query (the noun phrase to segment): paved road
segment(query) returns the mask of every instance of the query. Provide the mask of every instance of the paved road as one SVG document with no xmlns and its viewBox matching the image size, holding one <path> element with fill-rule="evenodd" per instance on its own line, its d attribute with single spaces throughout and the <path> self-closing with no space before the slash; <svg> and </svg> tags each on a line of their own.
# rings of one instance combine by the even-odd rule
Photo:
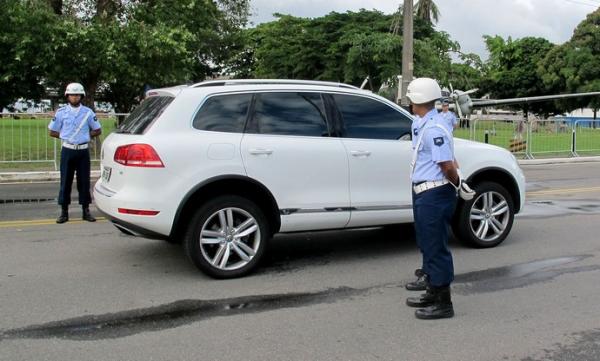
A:
<svg viewBox="0 0 600 361">
<path fill-rule="evenodd" d="M 179 247 L 162 242 L 120 236 L 107 222 L 52 224 L 57 207 L 50 203 L 0 204 L 0 360 L 239 360 L 600 360 L 600 290 L 597 286 L 600 272 L 600 164 L 530 166 L 525 168 L 528 179 L 529 202 L 523 215 L 519 216 L 508 239 L 498 248 L 478 251 L 453 243 L 457 278 L 453 287 L 456 318 L 431 322 L 416 320 L 404 300 L 410 293 L 402 289 L 419 260 L 411 227 L 300 234 L 276 237 L 266 263 L 256 274 L 243 279 L 214 281 L 197 272 L 186 260 Z M 31 185 L 30 198 L 54 191 L 55 185 Z M 20 185 L 0 185 L 0 199 L 16 193 Z"/>
</svg>

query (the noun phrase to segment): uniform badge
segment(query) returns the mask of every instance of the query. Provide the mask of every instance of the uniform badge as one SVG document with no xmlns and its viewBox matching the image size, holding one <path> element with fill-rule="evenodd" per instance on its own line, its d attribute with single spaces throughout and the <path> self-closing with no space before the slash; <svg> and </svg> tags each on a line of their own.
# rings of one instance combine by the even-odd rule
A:
<svg viewBox="0 0 600 361">
<path fill-rule="evenodd" d="M 418 129 L 415 128 L 413 131 L 413 133 L 416 137 L 418 134 Z"/>
<path fill-rule="evenodd" d="M 436 146 L 440 146 L 444 144 L 444 140 L 443 137 L 437 137 L 433 139 Z"/>
</svg>

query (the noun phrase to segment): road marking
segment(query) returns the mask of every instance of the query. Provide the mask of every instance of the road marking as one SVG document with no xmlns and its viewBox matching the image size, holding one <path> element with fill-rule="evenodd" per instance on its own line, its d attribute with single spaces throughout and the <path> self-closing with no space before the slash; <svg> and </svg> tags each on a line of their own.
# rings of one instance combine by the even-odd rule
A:
<svg viewBox="0 0 600 361">
<path fill-rule="evenodd" d="M 6 221 L 0 222 L 0 228 L 19 228 L 35 226 L 49 225 L 56 224 L 56 219 L 39 219 L 37 220 L 28 220 Z M 69 220 L 66 224 L 77 224 L 88 223 L 87 221 L 79 220 Z M 108 220 L 104 217 L 97 217 L 97 222 L 105 222 Z"/>
<path fill-rule="evenodd" d="M 527 192 L 526 193 L 527 196 L 550 195 L 558 194 L 557 195 L 566 193 L 571 194 L 577 193 L 600 192 L 600 187 L 584 187 L 582 188 L 573 188 L 551 189 L 537 191 Z"/>
</svg>

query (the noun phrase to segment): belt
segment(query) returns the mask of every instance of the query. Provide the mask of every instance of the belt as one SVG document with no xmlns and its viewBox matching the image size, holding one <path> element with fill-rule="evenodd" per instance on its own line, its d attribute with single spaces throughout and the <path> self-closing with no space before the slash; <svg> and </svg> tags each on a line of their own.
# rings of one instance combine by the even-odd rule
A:
<svg viewBox="0 0 600 361">
<path fill-rule="evenodd" d="M 432 181 L 428 181 L 420 183 L 416 185 L 413 185 L 413 190 L 415 194 L 419 194 L 423 192 L 437 187 L 442 186 L 449 183 L 450 182 L 446 179 L 442 179 L 444 180 Z"/>
<path fill-rule="evenodd" d="M 78 144 L 74 144 L 66 143 L 66 142 L 62 144 L 63 147 L 74 150 L 81 150 L 88 149 L 88 143 Z"/>
</svg>

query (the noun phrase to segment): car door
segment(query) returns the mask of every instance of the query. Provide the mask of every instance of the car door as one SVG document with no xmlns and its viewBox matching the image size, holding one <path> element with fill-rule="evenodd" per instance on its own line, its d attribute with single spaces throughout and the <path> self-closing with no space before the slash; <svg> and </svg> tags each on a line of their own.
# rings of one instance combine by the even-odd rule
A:
<svg viewBox="0 0 600 361">
<path fill-rule="evenodd" d="M 365 95 L 341 94 L 332 94 L 337 110 L 336 114 L 341 120 L 342 127 L 341 134 L 343 143 L 349 159 L 349 182 L 351 206 L 351 217 L 348 227 L 356 227 L 407 222 L 412 221 L 412 198 L 410 177 L 412 153 L 412 145 L 410 139 L 412 120 L 410 116 L 394 106 L 376 98 Z"/>
<path fill-rule="evenodd" d="M 257 180 L 263 184 L 272 192 L 280 209 L 282 232 L 345 227 L 350 218 L 350 200 L 348 186 L 348 163 L 344 146 L 339 138 L 331 137 L 323 100 L 321 94 L 314 92 L 293 92 L 261 92 L 254 95 L 253 109 L 241 146 L 242 156 L 248 176 Z"/>
</svg>

